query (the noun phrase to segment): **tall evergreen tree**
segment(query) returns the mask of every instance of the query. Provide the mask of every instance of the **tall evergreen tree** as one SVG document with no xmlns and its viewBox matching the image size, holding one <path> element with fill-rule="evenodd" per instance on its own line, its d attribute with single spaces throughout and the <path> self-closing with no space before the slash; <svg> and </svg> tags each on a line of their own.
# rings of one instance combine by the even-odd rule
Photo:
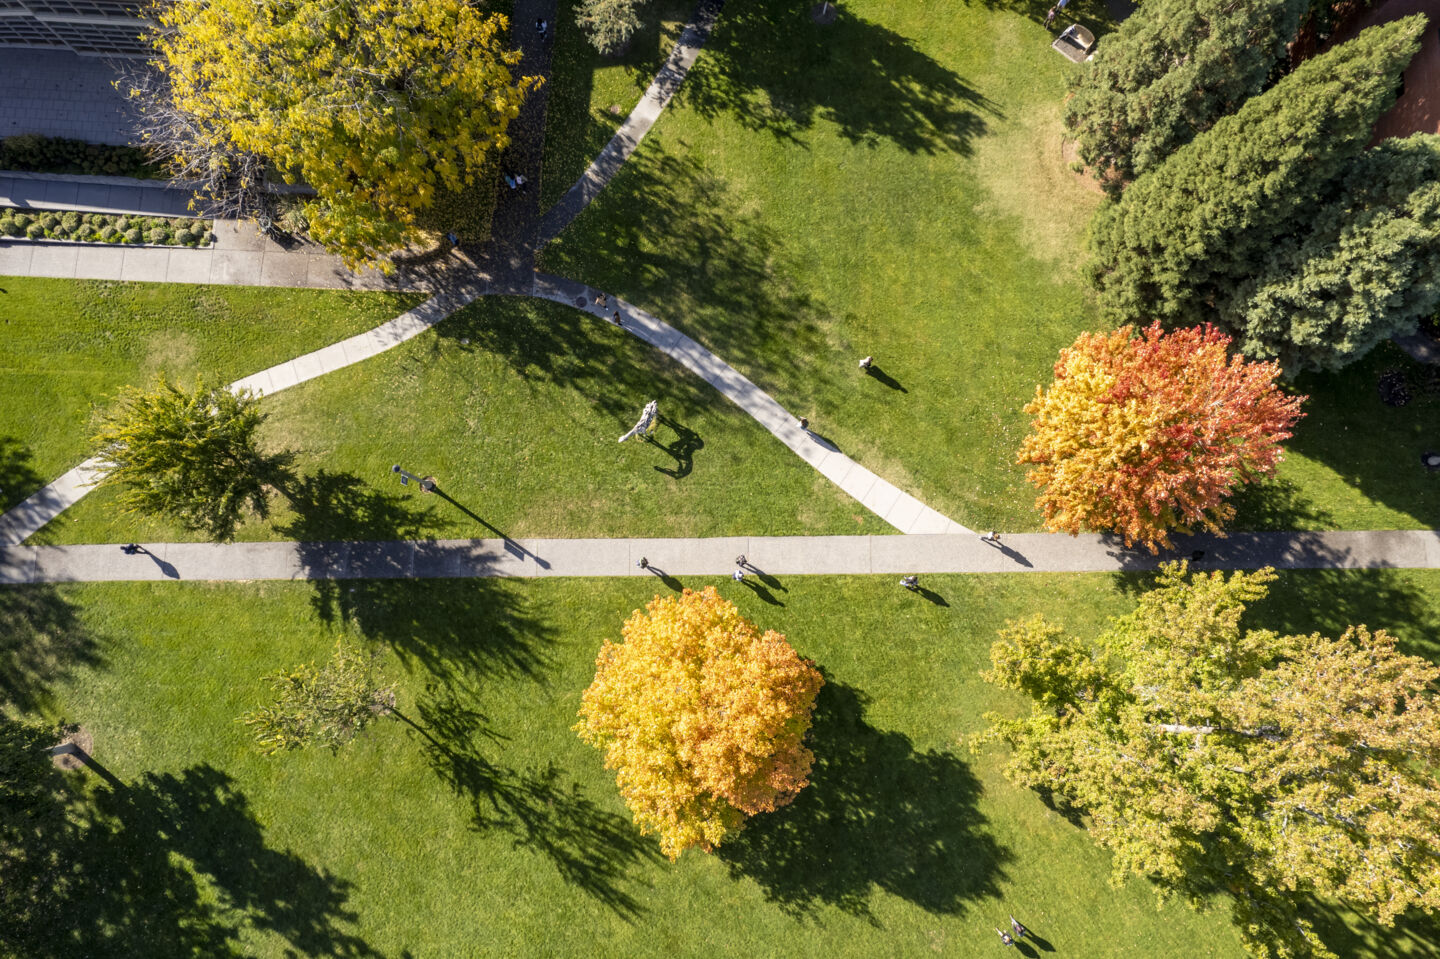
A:
<svg viewBox="0 0 1440 959">
<path fill-rule="evenodd" d="M 1215 307 L 1257 271 L 1279 239 L 1301 229 L 1368 143 L 1374 122 L 1393 103 L 1401 72 L 1418 49 L 1426 18 L 1418 15 L 1367 29 L 1355 39 L 1305 63 L 1270 90 L 1254 98 L 1130 187 L 1119 201 L 1099 211 L 1092 228 L 1096 281 L 1104 314 L 1123 322 L 1144 318 L 1192 325 L 1215 317 Z"/>
<path fill-rule="evenodd" d="M 1260 90 L 1293 37 L 1310 0 L 1152 0 L 1103 41 L 1078 78 L 1066 107 L 1065 124 L 1077 141 L 1080 156 L 1112 191 L 1156 166 L 1222 117 L 1233 112 Z"/>
<path fill-rule="evenodd" d="M 1359 157 L 1331 201 L 1313 214 L 1313 229 L 1281 240 L 1257 277 L 1241 285 L 1221 310 L 1220 321 L 1236 333 L 1238 347 L 1249 356 L 1277 360 L 1289 372 L 1305 369 L 1338 369 L 1396 333 L 1410 332 L 1440 305 L 1440 136 L 1418 134 L 1407 139 L 1386 141 Z"/>
</svg>

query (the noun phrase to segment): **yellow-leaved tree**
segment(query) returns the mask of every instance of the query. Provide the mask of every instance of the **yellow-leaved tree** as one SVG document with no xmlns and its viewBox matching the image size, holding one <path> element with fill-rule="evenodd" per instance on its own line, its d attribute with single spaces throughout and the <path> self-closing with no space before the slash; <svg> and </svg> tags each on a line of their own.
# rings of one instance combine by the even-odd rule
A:
<svg viewBox="0 0 1440 959">
<path fill-rule="evenodd" d="M 141 109 L 146 142 L 168 159 L 175 175 L 200 182 L 199 193 L 226 214 L 257 216 L 267 213 L 264 177 L 272 169 L 289 183 L 305 182 L 317 192 L 303 207 L 310 235 L 353 265 L 378 261 L 416 237 L 415 212 L 433 204 L 438 190 L 458 191 L 480 170 L 488 153 L 508 145 L 506 130 L 536 78 L 511 76 L 520 53 L 503 49 L 501 39 L 507 20 L 463 0 L 364 0 L 336 3 L 325 0 L 197 0 L 152 5 L 154 59 L 120 84 Z"/>
<path fill-rule="evenodd" d="M 584 741 L 605 751 L 605 767 L 616 770 L 619 788 L 643 833 L 658 833 L 662 851 L 673 860 L 692 845 L 710 851 L 743 825 L 746 817 L 788 804 L 807 783 L 813 756 L 803 743 L 823 678 L 812 661 L 801 659 L 782 634 L 760 630 L 709 586 L 699 593 L 686 589 L 681 596 L 658 597 L 623 624 L 621 644 L 606 641 L 598 656 L 596 677 L 585 693 L 576 730 Z"/>
</svg>

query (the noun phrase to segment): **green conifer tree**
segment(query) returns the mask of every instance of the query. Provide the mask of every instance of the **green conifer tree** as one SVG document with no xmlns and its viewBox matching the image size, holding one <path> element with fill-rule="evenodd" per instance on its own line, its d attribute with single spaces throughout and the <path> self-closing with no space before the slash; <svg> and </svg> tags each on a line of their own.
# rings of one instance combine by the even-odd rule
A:
<svg viewBox="0 0 1440 959">
<path fill-rule="evenodd" d="M 1394 101 L 1401 72 L 1417 50 L 1426 18 L 1418 15 L 1367 29 L 1355 39 L 1305 63 L 1266 93 L 1256 96 L 1126 190 L 1119 201 L 1099 211 L 1092 226 L 1095 278 L 1104 315 L 1121 323 L 1155 318 L 1167 323 L 1193 324 L 1216 318 L 1216 307 L 1272 255 L 1277 239 L 1301 231 L 1368 143 L 1374 122 Z"/>
<path fill-rule="evenodd" d="M 1440 306 L 1440 136 L 1418 134 L 1407 139 L 1387 141 L 1360 155 L 1331 201 L 1313 213 L 1313 229 L 1281 240 L 1257 277 L 1241 285 L 1221 310 L 1221 322 L 1236 333 L 1238 348 L 1251 357 L 1278 360 L 1289 373 L 1304 369 L 1333 370 L 1351 362 L 1394 334 L 1411 332 Z"/>
<path fill-rule="evenodd" d="M 1179 148 L 1259 92 L 1295 34 L 1309 0 L 1152 0 L 1103 40 L 1075 83 L 1065 111 L 1065 124 L 1077 141 L 1079 156 L 1111 190 L 1117 191 L 1128 181 L 1159 165 Z"/>
</svg>

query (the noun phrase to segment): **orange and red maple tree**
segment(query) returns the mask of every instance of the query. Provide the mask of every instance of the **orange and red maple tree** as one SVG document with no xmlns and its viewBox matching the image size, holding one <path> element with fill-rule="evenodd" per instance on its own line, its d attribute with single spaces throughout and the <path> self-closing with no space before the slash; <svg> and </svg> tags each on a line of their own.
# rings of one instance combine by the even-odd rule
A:
<svg viewBox="0 0 1440 959">
<path fill-rule="evenodd" d="M 710 586 L 698 593 L 687 589 L 681 596 L 658 597 L 624 623 L 621 644 L 606 641 L 598 656 L 595 679 L 583 695 L 576 732 L 588 743 L 605 751 L 605 766 L 616 771 L 619 788 L 643 833 L 658 833 L 662 851 L 673 860 L 692 845 L 709 851 L 744 824 L 746 817 L 788 804 L 806 784 L 814 755 L 802 744 L 823 679 L 812 661 L 801 659 L 782 634 L 760 630 Z"/>
<path fill-rule="evenodd" d="M 1207 325 L 1165 333 L 1157 322 L 1140 333 L 1127 325 L 1108 335 L 1084 333 L 1062 353 L 1054 367 L 1055 381 L 1024 408 L 1034 419 L 1019 454 L 1018 462 L 1034 465 L 1026 478 L 1041 490 L 1036 506 L 1044 512 L 1046 529 L 1074 534 L 1084 530 L 1117 532 L 1129 547 L 1138 542 L 1152 551 L 1172 545 L 1168 532 L 1220 531 L 1235 512 L 1225 501 L 1240 485 L 1272 472 L 1282 457 L 1281 445 L 1300 416 L 1303 396 L 1287 396 L 1275 382 L 1281 370 L 1275 362 L 1251 362 L 1228 353 L 1229 337 Z"/>
</svg>

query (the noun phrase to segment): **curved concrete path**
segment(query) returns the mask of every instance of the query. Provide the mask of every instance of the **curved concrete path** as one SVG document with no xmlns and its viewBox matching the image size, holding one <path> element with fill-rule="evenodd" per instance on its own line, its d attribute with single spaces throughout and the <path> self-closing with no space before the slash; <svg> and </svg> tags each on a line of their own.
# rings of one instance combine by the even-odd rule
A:
<svg viewBox="0 0 1440 959">
<path fill-rule="evenodd" d="M 280 364 L 230 384 L 232 390 L 248 389 L 260 396 L 268 395 L 380 354 L 412 338 L 485 293 L 488 289 L 482 281 L 469 285 L 457 285 L 376 328 Z M 67 472 L 0 517 L 0 547 L 21 543 L 87 494 L 97 477 L 100 461 L 93 457 Z"/>
<path fill-rule="evenodd" d="M 542 217 L 539 226 L 539 244 L 543 245 L 558 236 L 606 186 L 642 141 L 685 78 L 708 37 L 723 6 L 725 0 L 700 0 L 666 61 L 639 102 L 606 146 L 566 194 Z"/>
<path fill-rule="evenodd" d="M 554 276 L 537 274 L 532 292 L 534 296 L 581 308 L 608 320 L 615 311 L 621 312 L 624 329 L 664 352 L 717 389 L 814 468 L 886 522 L 905 534 L 961 534 L 972 532 L 859 465 L 813 433 L 799 427 L 797 419 L 751 381 L 694 340 L 645 311 L 609 295 L 604 310 L 593 305 L 600 292 L 581 283 Z"/>
<path fill-rule="evenodd" d="M 1202 570 L 1272 567 L 1283 569 L 1363 569 L 1440 568 L 1440 531 L 1377 531 L 1369 532 L 1255 533 L 1186 538 L 1179 553 L 1154 557 L 1145 552 L 1123 549 L 1112 536 L 1043 534 L 1004 535 L 995 547 L 972 535 L 893 536 L 737 537 L 697 539 L 551 539 L 304 543 L 284 542 L 221 544 L 198 543 L 145 544 L 143 554 L 125 555 L 118 545 L 0 547 L 0 584 L 174 580 L 217 581 L 519 577 L 654 577 L 670 590 L 682 585 L 675 576 L 723 576 L 734 572 L 737 554 L 747 556 L 749 577 L 734 589 L 749 588 L 773 599 L 774 576 L 888 574 L 1141 571 L 1155 569 L 1164 559 L 1204 555 L 1192 567 Z M 933 601 L 938 598 L 921 579 L 922 594 Z M 642 556 L 651 564 L 647 570 L 636 566 Z"/>
</svg>

